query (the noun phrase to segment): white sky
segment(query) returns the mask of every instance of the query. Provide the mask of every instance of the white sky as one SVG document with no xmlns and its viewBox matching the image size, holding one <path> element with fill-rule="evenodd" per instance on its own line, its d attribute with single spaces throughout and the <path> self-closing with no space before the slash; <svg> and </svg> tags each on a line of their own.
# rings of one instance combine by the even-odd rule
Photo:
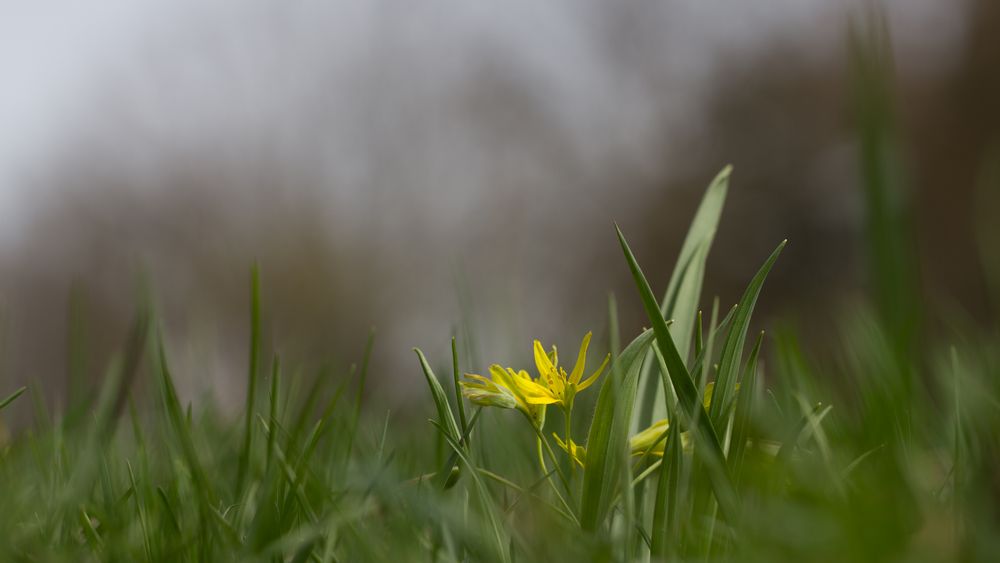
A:
<svg viewBox="0 0 1000 563">
<path fill-rule="evenodd" d="M 466 42 L 493 42 L 528 71 L 544 78 L 556 97 L 565 101 L 557 109 L 569 126 L 579 129 L 582 151 L 600 151 L 585 144 L 609 142 L 605 136 L 643 126 L 642 93 L 628 92 L 628 84 L 614 84 L 615 70 L 592 56 L 586 10 L 573 9 L 581 2 L 509 1 L 501 9 L 468 2 L 428 1 L 418 11 L 405 3 L 350 0 L 320 9 L 311 4 L 296 4 L 295 9 L 264 3 L 220 2 L 208 7 L 196 1 L 106 0 L 99 2 L 27 2 L 0 0 L 0 236 L 8 240 L 17 234 L 19 217 L 28 194 L 20 178 L 46 166 L 46 157 L 67 134 L 67 128 L 101 119 L 85 113 L 95 111 L 91 96 L 120 82 L 121 92 L 146 112 L 153 127 L 175 127 L 181 113 L 199 120 L 198 104 L 212 107 L 211 92 L 197 86 L 199 75 L 214 72 L 213 61 L 199 66 L 203 54 L 184 48 L 190 37 L 223 37 L 221 60 L 239 67 L 239 53 L 249 50 L 254 58 L 267 55 L 269 43 L 253 46 L 256 35 L 244 33 L 262 20 L 287 18 L 295 36 L 292 47 L 305 52 L 314 47 L 309 34 L 335 36 L 336 53 L 313 53 L 340 61 L 346 67 L 358 63 L 357 51 L 374 48 L 370 31 L 390 14 L 399 21 L 389 22 L 402 57 L 418 57 L 421 48 L 439 56 Z M 822 44 L 840 41 L 845 1 L 803 0 L 772 0 L 718 3 L 693 1 L 664 2 L 660 10 L 666 42 L 665 59 L 691 88 L 687 96 L 697 96 L 698 81 L 706 76 L 717 56 L 750 48 L 760 36 L 806 30 Z M 924 51 L 918 59 L 946 55 L 962 31 L 955 10 L 930 9 L 933 0 L 889 2 L 895 39 Z M 165 52 L 177 56 L 173 77 L 192 82 L 175 101 L 166 99 L 142 82 L 150 45 L 174 45 Z M 624 95 L 635 113 L 604 115 L 593 110 L 610 96 Z M 461 72 L 461 52 L 442 62 L 443 73 L 451 59 L 452 72 Z M 269 39 L 283 45 L 288 38 Z"/>
</svg>

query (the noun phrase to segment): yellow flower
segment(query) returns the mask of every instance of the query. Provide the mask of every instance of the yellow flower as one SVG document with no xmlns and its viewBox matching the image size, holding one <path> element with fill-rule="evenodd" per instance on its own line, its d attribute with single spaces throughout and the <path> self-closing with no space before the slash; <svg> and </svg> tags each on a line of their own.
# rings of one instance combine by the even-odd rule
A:
<svg viewBox="0 0 1000 563">
<path fill-rule="evenodd" d="M 666 444 L 665 434 L 669 428 L 669 423 L 667 419 L 661 419 L 629 438 L 629 445 L 630 455 L 634 457 L 642 456 L 648 449 L 651 456 L 660 457 L 664 455 Z M 580 466 L 584 465 L 586 450 L 571 440 L 567 443 L 557 435 L 552 434 L 560 448 L 569 453 Z M 710 405 L 714 389 L 714 382 L 709 382 L 704 390 L 703 405 L 707 409 Z M 689 432 L 681 432 L 681 446 L 685 451 L 689 451 L 691 447 Z"/>
<path fill-rule="evenodd" d="M 600 367 L 586 379 L 582 379 L 585 370 L 586 356 L 592 335 L 589 331 L 583 338 L 575 366 L 569 375 L 558 364 L 558 354 L 556 349 L 553 345 L 551 356 L 546 353 L 540 341 L 534 340 L 534 358 L 539 374 L 539 381 L 544 382 L 544 386 L 539 385 L 543 395 L 549 403 L 559 403 L 565 408 L 571 408 L 576 393 L 585 389 L 593 384 L 598 378 L 606 367 L 611 354 L 606 355 Z"/>
<path fill-rule="evenodd" d="M 602 373 L 611 355 L 606 356 L 602 364 L 590 377 L 581 381 L 585 369 L 586 355 L 592 335 L 589 331 L 583 339 L 576 364 L 569 375 L 558 364 L 557 349 L 553 346 L 551 356 L 546 353 L 538 339 L 534 341 L 535 362 L 539 372 L 539 379 L 534 379 L 524 370 L 517 371 L 494 364 L 489 367 L 490 379 L 477 374 L 465 374 L 470 381 L 461 381 L 463 395 L 476 404 L 506 408 L 516 408 L 528 414 L 539 429 L 544 421 L 546 405 L 558 403 L 567 408 L 571 408 L 573 399 L 576 393 L 592 385 Z"/>
<path fill-rule="evenodd" d="M 649 455 L 655 457 L 663 457 L 667 438 L 663 434 L 670 428 L 667 419 L 662 419 L 636 434 L 629 439 L 629 450 L 632 457 L 642 456 L 651 447 Z M 570 440 L 568 444 L 553 432 L 554 437 L 559 447 L 568 453 L 582 468 L 586 458 L 586 448 Z M 681 444 L 685 451 L 689 451 L 691 446 L 689 432 L 681 432 Z"/>
<path fill-rule="evenodd" d="M 511 368 L 504 368 L 498 364 L 492 364 L 489 369 L 491 379 L 475 374 L 464 374 L 470 381 L 461 381 L 463 395 L 474 403 L 486 406 L 494 406 L 502 408 L 516 408 L 528 415 L 536 426 L 540 428 L 544 421 L 546 405 L 553 402 L 545 393 L 543 387 L 532 380 L 529 374 L 524 370 L 516 371 Z"/>
</svg>

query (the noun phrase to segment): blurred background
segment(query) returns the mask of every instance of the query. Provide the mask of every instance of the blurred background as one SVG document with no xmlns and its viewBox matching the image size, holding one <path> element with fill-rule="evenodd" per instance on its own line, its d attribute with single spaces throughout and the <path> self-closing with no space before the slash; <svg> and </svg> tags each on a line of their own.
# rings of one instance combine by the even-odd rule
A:
<svg viewBox="0 0 1000 563">
<path fill-rule="evenodd" d="M 378 327 L 369 390 L 399 404 L 424 394 L 413 345 L 445 364 L 451 334 L 460 334 L 465 370 L 482 371 L 488 363 L 527 361 L 532 337 L 571 349 L 586 330 L 606 335 L 608 292 L 616 293 L 626 337 L 641 326 L 641 312 L 614 234 L 613 221 L 620 223 L 657 292 L 664 290 L 692 214 L 708 182 L 727 162 L 734 165 L 730 195 L 707 271 L 705 305 L 717 294 L 726 309 L 779 240 L 791 241 L 763 292 L 756 323 L 768 327 L 790 316 L 820 348 L 828 327 L 868 294 L 864 165 L 850 28 L 881 25 L 892 72 L 884 114 L 897 160 L 896 174 L 922 299 L 969 323 L 995 322 L 1000 178 L 994 170 L 1000 133 L 1000 4 L 994 0 L 663 2 L 578 0 L 492 3 L 347 0 L 327 3 L 217 2 L 114 2 L 71 5 L 0 2 L 0 379 L 6 387 L 34 383 L 53 406 L 65 403 L 70 379 L 95 383 L 124 342 L 136 306 L 148 291 L 162 316 L 183 394 L 237 408 L 244 401 L 250 264 L 262 266 L 265 342 L 307 375 L 325 363 L 341 371 L 360 359 L 370 326 Z"/>
</svg>

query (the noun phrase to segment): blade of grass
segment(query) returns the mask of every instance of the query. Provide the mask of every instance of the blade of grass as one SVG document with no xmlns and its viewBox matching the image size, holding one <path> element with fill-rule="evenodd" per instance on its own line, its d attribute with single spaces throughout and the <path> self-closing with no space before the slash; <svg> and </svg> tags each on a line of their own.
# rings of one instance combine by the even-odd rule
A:
<svg viewBox="0 0 1000 563">
<path fill-rule="evenodd" d="M 459 421 L 461 425 L 461 435 L 466 436 L 468 428 L 468 422 L 463 398 L 461 392 L 460 379 L 459 360 L 455 337 L 453 336 L 451 340 L 452 363 L 453 371 L 453 382 L 456 399 L 457 408 L 459 413 Z M 467 441 L 463 444 L 468 448 L 469 445 Z"/>
<path fill-rule="evenodd" d="M 761 331 L 750 355 L 742 378 L 735 411 L 735 422 L 733 427 L 731 443 L 729 449 L 729 461 L 732 473 L 739 484 L 746 444 L 749 438 L 750 428 L 754 407 L 754 400 L 756 396 L 757 368 L 758 359 L 765 332 Z"/>
<path fill-rule="evenodd" d="M 349 437 L 347 451 L 349 456 L 353 451 L 353 446 L 356 435 L 367 377 L 376 331 L 374 327 L 371 327 L 368 338 L 366 342 L 361 368 L 358 377 L 358 385 L 355 400 L 355 407 L 352 422 L 351 430 Z"/>
<path fill-rule="evenodd" d="M 676 535 L 671 532 L 677 527 L 677 509 L 681 492 L 679 475 L 682 469 L 683 460 L 680 431 L 680 424 L 671 424 L 668 433 L 667 441 L 658 481 L 654 506 L 651 545 L 651 555 L 655 558 L 661 558 L 666 555 L 668 546 L 675 545 Z"/>
<path fill-rule="evenodd" d="M 253 413 L 255 405 L 260 342 L 260 285 L 259 264 L 255 263 L 251 270 L 250 309 L 251 314 L 250 330 L 248 380 L 246 402 L 244 417 L 245 421 L 243 446 L 239 457 L 235 496 L 239 497 L 242 493 L 249 466 L 253 432 Z"/>
<path fill-rule="evenodd" d="M 417 355 L 423 372 L 437 409 L 439 420 L 448 433 L 453 440 L 457 441 L 461 435 L 459 431 L 445 393 L 443 389 L 421 350 L 414 348 L 413 350 Z"/>
<path fill-rule="evenodd" d="M 150 532 L 145 512 L 142 505 L 133 469 L 130 463 L 126 461 L 130 485 L 132 490 L 136 492 L 132 495 L 135 503 L 137 514 L 137 518 L 139 522 L 143 540 L 143 546 L 147 561 L 153 561 Z"/>
<path fill-rule="evenodd" d="M 0 403 L 0 410 L 2 410 L 12 403 L 24 393 L 28 387 L 22 386 L 4 399 Z"/>
<path fill-rule="evenodd" d="M 639 292 L 648 317 L 653 326 L 657 348 L 661 353 L 667 369 L 670 380 L 684 414 L 693 420 L 695 434 L 702 448 L 696 448 L 704 460 L 714 492 L 725 518 L 732 522 L 738 514 L 738 499 L 725 463 L 725 457 L 715 428 L 705 412 L 700 400 L 698 392 L 670 335 L 666 322 L 660 312 L 650 287 L 620 229 L 616 224 L 617 235 Z"/>
<path fill-rule="evenodd" d="M 675 321 L 670 328 L 670 333 L 684 359 L 689 350 L 700 300 L 706 263 L 717 229 L 727 194 L 732 166 L 726 166 L 712 181 L 706 191 L 690 226 L 659 309 L 661 317 Z M 641 404 L 633 430 L 645 427 L 666 415 L 663 405 L 663 390 L 660 379 L 651 372 L 655 367 L 652 358 L 648 358 L 640 379 L 642 392 L 640 400 Z"/>
<path fill-rule="evenodd" d="M 475 490 L 487 519 L 495 544 L 497 558 L 506 563 L 512 562 L 507 543 L 504 539 L 503 528 L 496 513 L 497 508 L 480 476 L 476 466 L 468 459 L 459 443 L 449 434 L 449 430 L 437 421 L 431 420 L 442 436 L 466 467 L 473 480 Z"/>
<path fill-rule="evenodd" d="M 636 394 L 639 374 L 653 336 L 652 331 L 646 331 L 631 342 L 612 365 L 611 373 L 602 384 L 594 416 L 588 434 L 580 517 L 581 526 L 588 531 L 596 530 L 604 521 L 609 511 L 622 473 L 619 465 L 623 462 L 620 452 L 626 450 L 629 427 Z"/>
<path fill-rule="evenodd" d="M 268 427 L 273 428 L 278 419 L 278 408 L 280 388 L 281 365 L 280 356 L 276 353 L 273 359 L 269 398 L 269 410 Z M 267 437 L 266 467 L 265 472 L 269 472 L 271 467 L 274 454 L 276 436 L 276 432 L 268 431 Z"/>
<path fill-rule="evenodd" d="M 752 279 L 739 302 L 722 350 L 717 378 L 713 393 L 713 399 L 709 407 L 709 415 L 716 428 L 722 428 L 725 422 L 741 367 L 743 350 L 751 317 L 765 279 L 787 242 L 787 240 L 780 243 Z"/>
</svg>

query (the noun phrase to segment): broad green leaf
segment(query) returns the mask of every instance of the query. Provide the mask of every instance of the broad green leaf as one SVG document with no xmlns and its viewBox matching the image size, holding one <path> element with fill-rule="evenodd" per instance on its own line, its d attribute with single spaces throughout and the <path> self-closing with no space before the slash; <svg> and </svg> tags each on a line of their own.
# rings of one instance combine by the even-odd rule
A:
<svg viewBox="0 0 1000 563">
<path fill-rule="evenodd" d="M 682 412 L 693 421 L 693 429 L 697 439 L 696 448 L 705 463 L 715 496 L 726 520 L 733 521 L 738 513 L 738 501 L 735 490 L 725 464 L 724 454 L 716 430 L 704 409 L 694 382 L 689 374 L 671 337 L 665 320 L 661 315 L 652 291 L 621 231 L 616 225 L 617 234 L 655 335 L 657 348 L 661 354 L 672 385 L 677 396 Z"/>
<path fill-rule="evenodd" d="M 594 416 L 588 434 L 580 517 L 581 526 L 587 530 L 595 530 L 604 521 L 611 506 L 622 472 L 620 465 L 623 461 L 622 453 L 627 447 L 629 425 L 635 400 L 639 371 L 652 340 L 653 332 L 648 330 L 631 342 L 615 360 L 610 374 L 602 384 Z"/>
<path fill-rule="evenodd" d="M 668 329 L 683 359 L 688 355 L 700 300 L 706 263 L 716 232 L 727 194 L 732 166 L 726 166 L 713 180 L 707 189 L 690 226 L 665 294 L 659 308 L 662 318 L 675 320 Z M 641 406 L 633 425 L 633 430 L 646 427 L 653 421 L 666 416 L 663 399 L 664 390 L 657 375 L 653 371 L 655 363 L 648 357 L 640 378 L 641 390 Z"/>
</svg>

